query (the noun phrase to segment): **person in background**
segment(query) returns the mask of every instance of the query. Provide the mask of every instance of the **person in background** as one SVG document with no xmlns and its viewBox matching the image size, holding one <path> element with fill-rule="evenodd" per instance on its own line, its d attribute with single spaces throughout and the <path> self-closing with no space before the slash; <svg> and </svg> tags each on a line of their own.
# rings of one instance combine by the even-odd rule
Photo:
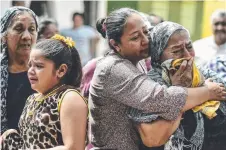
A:
<svg viewBox="0 0 226 150">
<path fill-rule="evenodd" d="M 215 11 L 214 11 L 211 17 L 211 22 L 213 35 L 212 36 L 201 39 L 194 42 L 193 43 L 194 51 L 195 49 L 196 60 L 199 66 L 204 65 L 214 57 L 216 57 L 220 55 L 226 55 L 226 10 L 224 9 L 219 9 Z"/>
<path fill-rule="evenodd" d="M 15 150 L 22 149 L 31 149 L 72 150 L 84 150 L 85 148 L 86 127 L 88 111 L 87 102 L 80 94 L 77 89 L 79 88 L 82 76 L 82 69 L 79 55 L 74 46 L 74 42 L 70 39 L 57 34 L 50 39 L 46 39 L 39 42 L 36 45 L 32 50 L 30 55 L 28 75 L 31 86 L 31 88 L 38 92 L 30 96 L 27 100 L 19 122 L 19 132 L 12 129 L 5 131 L 2 135 L 2 141 L 3 139 L 2 148 L 5 149 Z"/>
<path fill-rule="evenodd" d="M 226 55 L 220 55 L 216 57 L 211 60 L 207 63 L 206 67 L 208 70 L 208 68 L 214 71 L 225 81 L 226 81 Z"/>
<path fill-rule="evenodd" d="M 17 0 L 12 0 L 11 3 L 12 6 L 21 6 L 25 7 L 25 1 L 19 0 L 15 1 Z"/>
<path fill-rule="evenodd" d="M 1 52 L 0 56 L 1 66 L 1 102 L 1 133 L 7 129 L 12 128 L 16 129 L 18 125 L 19 118 L 21 114 L 25 104 L 27 97 L 34 92 L 31 88 L 27 75 L 29 55 L 32 47 L 36 42 L 37 38 L 37 33 L 38 27 L 36 15 L 35 16 L 34 12 L 27 8 L 18 6 L 19 7 L 12 7 L 7 10 L 1 19 Z"/>
<path fill-rule="evenodd" d="M 210 99 L 223 99 L 226 94 L 223 89 L 219 84 L 211 82 L 207 82 L 207 87 L 187 88 L 172 86 L 168 88 L 157 83 L 150 79 L 145 73 L 145 66 L 140 65 L 139 61 L 149 56 L 149 50 L 148 29 L 143 17 L 135 10 L 128 8 L 122 8 L 111 12 L 102 25 L 103 29 L 108 40 L 110 49 L 108 54 L 98 61 L 91 83 L 89 93 L 90 119 L 92 135 L 90 140 L 94 147 L 94 149 L 107 149 L 130 150 L 138 150 L 139 148 L 140 138 L 132 122 L 128 117 L 126 112 L 129 106 L 149 113 L 158 113 L 163 118 L 167 120 L 175 120 L 181 117 L 181 113 Z M 184 72 L 188 72 L 187 68 L 180 68 L 179 73 Z M 173 85 L 181 81 L 174 77 Z M 190 65 L 185 60 L 184 64 L 186 67 Z M 178 122 L 172 125 L 176 127 L 178 126 Z M 217 88 L 220 92 L 215 91 Z M 160 130 L 158 126 L 156 130 Z"/>
<path fill-rule="evenodd" d="M 51 38 L 51 37 L 59 32 L 58 29 L 58 25 L 56 21 L 50 18 L 45 18 L 39 22 L 38 40 L 43 39 L 47 39 Z"/>
<path fill-rule="evenodd" d="M 83 66 L 90 60 L 95 57 L 96 46 L 97 42 L 99 39 L 99 37 L 95 29 L 90 26 L 86 25 L 84 25 L 84 14 L 76 12 L 73 15 L 72 19 L 73 23 L 73 27 L 70 29 L 64 29 L 60 31 L 61 34 L 65 36 L 70 37 L 76 42 L 76 44 L 75 46 L 79 53 L 81 58 L 82 63 L 82 67 Z"/>
<path fill-rule="evenodd" d="M 152 26 L 155 26 L 160 23 L 164 22 L 164 19 L 162 17 L 155 14 L 151 13 L 148 18 L 148 19 Z"/>
<path fill-rule="evenodd" d="M 226 132 L 223 131 L 226 129 L 226 102 L 211 101 L 210 104 L 205 110 L 208 114 L 201 111 L 196 112 L 193 110 L 188 110 L 183 113 L 183 118 L 180 122 L 179 126 L 174 133 L 172 132 L 170 132 L 171 128 L 172 121 L 164 120 L 156 114 L 152 113 L 148 114 L 138 110 L 132 109 L 129 112 L 129 116 L 138 126 L 139 131 L 146 136 L 142 136 L 143 142 L 150 147 L 162 145 L 166 143 L 164 146 L 156 148 L 145 148 L 152 150 L 158 149 L 159 150 L 174 150 L 178 149 L 183 150 L 199 150 L 203 148 L 203 145 L 206 145 L 210 142 L 205 142 L 205 138 L 215 135 L 218 138 L 211 138 L 212 141 L 216 141 L 220 142 L 214 146 L 222 149 L 222 144 L 224 144 L 223 140 L 226 136 Z M 182 26 L 176 23 L 166 21 L 157 25 L 152 29 L 150 33 L 151 43 L 150 54 L 152 58 L 152 69 L 148 73 L 149 77 L 155 81 L 167 86 L 171 86 L 169 79 L 170 71 L 176 71 L 172 69 L 175 67 L 171 65 L 173 60 L 186 59 L 191 60 L 195 55 L 194 51 L 190 37 L 189 31 Z M 177 78 L 181 78 L 181 83 L 177 85 L 185 87 L 190 87 L 193 85 L 199 86 L 203 86 L 204 80 L 210 78 L 211 78 L 216 82 L 221 83 L 226 87 L 226 82 L 222 81 L 220 77 L 215 73 L 209 70 L 199 69 L 200 75 L 196 70 L 196 74 L 191 76 L 191 72 L 195 73 L 194 72 L 194 66 L 192 66 L 189 73 L 181 73 Z M 167 130 L 170 134 L 167 136 L 163 134 L 158 130 L 156 130 L 155 136 L 149 134 L 150 130 L 156 128 L 154 126 L 161 127 L 161 131 Z M 154 138 L 158 138 L 159 135 L 165 137 L 165 141 L 159 141 L 154 145 L 146 144 Z M 211 107 L 213 104 L 217 106 L 210 108 L 218 110 L 210 114 L 208 107 Z M 194 79 L 192 79 L 196 77 L 196 83 L 194 83 Z M 212 115 L 216 112 L 217 114 L 216 116 Z M 145 130 L 149 126 L 149 130 Z M 220 137 L 224 137 L 221 141 Z M 210 125 L 214 123 L 214 126 Z M 202 150 L 206 150 L 205 148 Z"/>
</svg>

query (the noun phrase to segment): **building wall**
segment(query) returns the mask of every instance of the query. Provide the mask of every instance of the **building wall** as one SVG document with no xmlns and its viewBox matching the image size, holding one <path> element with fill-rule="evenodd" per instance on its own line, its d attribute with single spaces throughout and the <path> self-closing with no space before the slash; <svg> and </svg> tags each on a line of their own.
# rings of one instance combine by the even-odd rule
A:
<svg viewBox="0 0 226 150">
<path fill-rule="evenodd" d="M 164 18 L 164 20 L 176 22 L 182 25 L 189 30 L 192 39 L 195 40 L 200 38 L 201 36 L 201 26 L 203 3 L 202 1 L 139 1 L 138 8 L 138 10 L 149 14 L 153 13 L 160 16 Z"/>
<path fill-rule="evenodd" d="M 54 3 L 53 1 L 54 8 L 52 5 L 51 8 L 54 11 L 53 16 L 58 22 L 59 24 L 59 29 L 65 28 L 69 28 L 72 27 L 72 16 L 74 12 L 78 12 L 82 13 L 84 12 L 84 8 L 83 1 L 55 1 Z"/>
<path fill-rule="evenodd" d="M 225 8 L 226 10 L 226 0 L 204 1 L 187 1 L 189 0 L 177 1 L 144 1 L 140 0 L 142 1 L 108 1 L 108 13 L 113 10 L 123 7 L 129 7 L 149 14 L 152 13 L 162 16 L 165 20 L 176 22 L 183 25 L 184 26 L 188 29 L 191 35 L 191 37 L 193 41 L 209 35 L 211 35 L 211 29 L 209 21 L 209 18 L 211 14 L 215 9 L 220 8 Z"/>
<path fill-rule="evenodd" d="M 0 14 L 0 18 L 8 8 L 11 7 L 11 0 L 0 0 L 0 8 L 1 6 Z M 28 7 L 30 4 L 30 0 L 23 0 L 25 1 L 25 5 Z"/>
<path fill-rule="evenodd" d="M 212 34 L 212 30 L 210 18 L 212 13 L 217 9 L 225 9 L 226 11 L 226 0 L 217 0 L 213 1 L 206 1 L 204 2 L 203 17 L 202 33 L 202 37 L 206 37 L 211 35 Z"/>
<path fill-rule="evenodd" d="M 124 7 L 129 7 L 130 8 L 137 9 L 138 7 L 138 3 L 140 2 L 136 1 L 108 1 L 107 4 L 107 11 L 108 13 L 116 9 Z"/>
</svg>

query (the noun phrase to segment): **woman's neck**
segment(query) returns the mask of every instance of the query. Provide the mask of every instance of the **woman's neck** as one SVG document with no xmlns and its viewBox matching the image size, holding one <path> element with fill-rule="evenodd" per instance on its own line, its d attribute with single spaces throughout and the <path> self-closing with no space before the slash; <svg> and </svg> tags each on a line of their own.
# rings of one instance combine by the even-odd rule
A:
<svg viewBox="0 0 226 150">
<path fill-rule="evenodd" d="M 28 59 L 9 59 L 9 72 L 12 73 L 16 73 L 23 72 L 28 70 Z"/>
<path fill-rule="evenodd" d="M 137 65 L 139 61 L 137 60 L 133 60 L 128 57 L 124 56 L 121 54 L 117 52 L 115 52 L 117 55 L 123 58 L 129 60 L 135 67 Z"/>
</svg>

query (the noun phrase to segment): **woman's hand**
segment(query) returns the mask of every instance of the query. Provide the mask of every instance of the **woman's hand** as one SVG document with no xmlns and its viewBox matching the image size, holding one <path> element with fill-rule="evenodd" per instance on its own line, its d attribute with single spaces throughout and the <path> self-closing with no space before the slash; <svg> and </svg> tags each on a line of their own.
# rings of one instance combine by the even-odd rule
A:
<svg viewBox="0 0 226 150">
<path fill-rule="evenodd" d="M 179 69 L 177 70 L 173 69 L 169 70 L 169 73 L 172 85 L 176 86 L 191 87 L 192 83 L 192 67 L 194 58 L 189 59 L 191 60 L 184 60 L 181 64 Z"/>
<path fill-rule="evenodd" d="M 208 89 L 209 93 L 209 100 L 226 100 L 226 90 L 223 84 L 221 83 L 217 83 L 211 81 L 213 80 L 209 79 L 208 79 L 205 81 L 205 85 Z"/>
</svg>

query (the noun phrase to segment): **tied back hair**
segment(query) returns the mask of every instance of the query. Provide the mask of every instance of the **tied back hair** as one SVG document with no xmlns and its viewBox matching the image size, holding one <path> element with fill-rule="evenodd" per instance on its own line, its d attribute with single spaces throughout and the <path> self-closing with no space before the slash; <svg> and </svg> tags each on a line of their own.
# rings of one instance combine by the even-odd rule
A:
<svg viewBox="0 0 226 150">
<path fill-rule="evenodd" d="M 117 43 L 121 43 L 121 40 L 120 40 L 123 34 L 124 28 L 126 24 L 127 18 L 132 15 L 131 14 L 135 13 L 140 15 L 141 14 L 137 11 L 133 9 L 129 8 L 120 8 L 110 13 L 108 17 L 100 19 L 97 21 L 96 26 L 97 30 L 103 37 L 108 39 L 108 42 L 111 49 L 115 50 L 113 46 L 109 43 L 110 39 L 112 39 Z M 103 30 L 103 26 L 104 27 L 106 26 L 105 30 Z M 102 24 L 106 23 L 105 24 L 105 25 Z"/>
<path fill-rule="evenodd" d="M 58 40 L 54 39 L 44 39 L 46 40 L 42 40 L 37 43 L 34 50 L 36 49 L 41 50 L 41 52 L 44 57 L 53 61 L 55 65 L 56 70 L 57 69 L 61 66 L 59 65 L 66 64 L 68 68 L 68 69 L 65 75 L 62 80 L 63 83 L 69 85 L 79 88 L 80 86 L 81 81 L 82 77 L 82 69 L 80 57 L 78 52 L 74 46 L 73 47 L 69 47 L 64 43 Z"/>
<path fill-rule="evenodd" d="M 98 19 L 96 23 L 96 27 L 97 31 L 101 34 L 103 38 L 106 38 L 106 26 L 105 22 L 106 18 L 101 18 L 99 19 Z"/>
</svg>

